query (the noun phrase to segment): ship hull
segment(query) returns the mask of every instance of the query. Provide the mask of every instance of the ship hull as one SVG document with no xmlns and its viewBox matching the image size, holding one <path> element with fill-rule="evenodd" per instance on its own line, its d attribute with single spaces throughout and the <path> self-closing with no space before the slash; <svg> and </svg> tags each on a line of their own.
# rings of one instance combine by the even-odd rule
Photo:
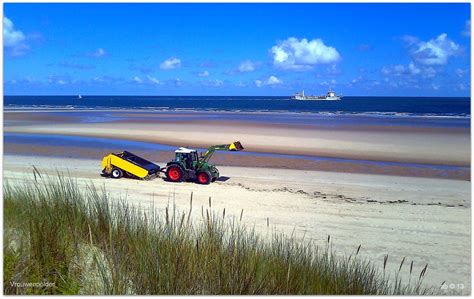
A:
<svg viewBox="0 0 474 299">
<path fill-rule="evenodd" d="M 292 100 L 305 101 L 336 101 L 341 100 L 341 97 L 326 97 L 320 98 L 302 97 L 292 97 Z"/>
</svg>

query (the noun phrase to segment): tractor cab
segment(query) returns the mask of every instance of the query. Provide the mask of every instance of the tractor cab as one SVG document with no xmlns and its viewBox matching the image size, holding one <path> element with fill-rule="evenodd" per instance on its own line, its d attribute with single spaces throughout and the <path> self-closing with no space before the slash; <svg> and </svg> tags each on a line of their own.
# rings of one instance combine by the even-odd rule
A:
<svg viewBox="0 0 474 299">
<path fill-rule="evenodd" d="M 181 164 L 182 165 L 187 169 L 193 169 L 196 165 L 198 161 L 198 155 L 196 150 L 182 147 L 181 147 L 175 151 L 175 157 L 174 161 Z"/>
</svg>

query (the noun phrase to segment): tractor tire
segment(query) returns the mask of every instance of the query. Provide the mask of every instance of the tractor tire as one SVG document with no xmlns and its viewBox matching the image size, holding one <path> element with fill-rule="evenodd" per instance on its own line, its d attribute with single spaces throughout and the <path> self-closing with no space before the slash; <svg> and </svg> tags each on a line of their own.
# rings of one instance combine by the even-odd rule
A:
<svg viewBox="0 0 474 299">
<path fill-rule="evenodd" d="M 174 182 L 182 182 L 184 178 L 184 172 L 181 167 L 175 165 L 171 165 L 173 166 L 168 167 L 166 171 L 166 176 L 169 181 Z"/>
<path fill-rule="evenodd" d="M 202 184 L 209 184 L 211 181 L 211 175 L 209 171 L 202 171 L 197 174 L 197 183 Z"/>
<path fill-rule="evenodd" d="M 122 177 L 123 175 L 123 173 L 121 169 L 114 167 L 111 172 L 110 176 L 115 179 L 118 179 Z"/>
</svg>

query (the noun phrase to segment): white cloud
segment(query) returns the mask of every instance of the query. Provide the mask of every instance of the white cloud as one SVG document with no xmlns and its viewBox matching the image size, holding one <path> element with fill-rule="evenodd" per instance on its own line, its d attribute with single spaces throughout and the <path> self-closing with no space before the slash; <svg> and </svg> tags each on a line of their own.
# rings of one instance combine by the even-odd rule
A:
<svg viewBox="0 0 474 299">
<path fill-rule="evenodd" d="M 199 73 L 198 72 L 198 76 L 201 77 L 208 77 L 209 76 L 209 72 L 207 70 Z"/>
<path fill-rule="evenodd" d="M 320 83 L 318 83 L 322 86 L 333 86 L 337 84 L 337 81 L 334 79 L 329 80 L 331 81 L 324 81 Z"/>
<path fill-rule="evenodd" d="M 150 76 L 147 76 L 147 78 L 149 82 L 150 83 L 155 85 L 159 85 L 162 83 L 159 80 L 154 77 Z"/>
<path fill-rule="evenodd" d="M 422 69 L 421 73 L 422 77 L 427 78 L 431 78 L 435 77 L 436 73 L 437 73 L 435 69 L 432 67 L 428 67 L 423 69 Z"/>
<path fill-rule="evenodd" d="M 457 54 L 460 50 L 460 46 L 448 38 L 446 33 L 442 33 L 436 38 L 430 40 L 426 42 L 422 41 L 416 42 L 414 46 L 411 50 L 411 54 L 414 61 L 424 65 L 445 65 L 447 62 L 449 57 Z"/>
<path fill-rule="evenodd" d="M 93 52 L 89 53 L 87 56 L 98 58 L 99 58 L 103 57 L 107 55 L 107 53 L 103 48 L 99 48 L 97 49 Z"/>
<path fill-rule="evenodd" d="M 257 65 L 253 62 L 249 60 L 248 60 L 241 62 L 241 63 L 238 68 L 239 72 L 251 72 L 255 70 L 256 66 Z"/>
<path fill-rule="evenodd" d="M 266 84 L 268 85 L 272 85 L 281 84 L 282 82 L 281 80 L 274 76 L 271 76 L 267 79 Z"/>
<path fill-rule="evenodd" d="M 159 80 L 156 78 L 149 75 L 145 77 L 147 78 L 142 78 L 138 76 L 135 76 L 132 80 L 132 82 L 139 84 L 150 85 L 162 85 L 163 83 Z"/>
<path fill-rule="evenodd" d="M 411 62 L 408 67 L 409 72 L 414 75 L 420 74 L 421 72 L 420 68 L 416 67 L 413 62 Z"/>
<path fill-rule="evenodd" d="M 121 82 L 123 82 L 123 78 L 118 77 L 106 76 L 98 76 L 93 78 L 92 77 L 91 82 L 94 83 L 109 84 L 113 84 Z"/>
<path fill-rule="evenodd" d="M 420 41 L 419 40 L 417 37 L 409 35 L 405 35 L 401 37 L 401 40 L 405 42 L 408 46 L 416 44 Z"/>
<path fill-rule="evenodd" d="M 260 87 L 264 85 L 272 86 L 284 83 L 280 79 L 274 76 L 271 76 L 264 80 L 254 80 L 255 85 L 258 87 Z"/>
<path fill-rule="evenodd" d="M 397 77 L 402 76 L 420 76 L 426 78 L 433 78 L 436 74 L 436 70 L 432 67 L 421 67 L 412 62 L 407 66 L 399 64 L 398 65 L 384 66 L 381 71 L 383 75 L 388 76 L 393 76 Z"/>
<path fill-rule="evenodd" d="M 462 30 L 462 35 L 466 37 L 470 37 L 471 35 L 471 22 L 472 21 L 468 20 L 465 22 L 465 26 L 463 32 Z"/>
<path fill-rule="evenodd" d="M 327 73 L 330 75 L 336 75 L 340 73 L 340 71 L 338 69 L 336 64 L 334 64 L 326 68 Z"/>
<path fill-rule="evenodd" d="M 441 85 L 434 84 L 433 82 L 432 87 L 434 90 L 439 90 L 440 86 Z"/>
<path fill-rule="evenodd" d="M 382 73 L 385 75 L 390 75 L 399 76 L 407 73 L 407 68 L 403 65 L 393 65 L 389 66 L 384 66 L 382 69 Z"/>
<path fill-rule="evenodd" d="M 182 86 L 182 80 L 179 78 L 177 78 L 173 81 L 176 86 Z"/>
<path fill-rule="evenodd" d="M 332 63 L 337 62 L 340 58 L 338 51 L 333 47 L 326 46 L 321 39 L 316 39 L 309 41 L 305 38 L 300 40 L 291 36 L 290 38 L 281 42 L 271 48 L 271 52 L 273 55 L 273 62 L 275 66 L 285 69 L 292 70 L 310 70 L 314 65 L 321 64 Z"/>
<path fill-rule="evenodd" d="M 53 84 L 61 85 L 63 86 L 68 84 L 71 83 L 72 80 L 67 76 L 63 76 L 51 75 L 52 76 L 48 76 L 48 83 Z M 30 82 L 34 81 L 28 78 L 26 79 Z"/>
<path fill-rule="evenodd" d="M 170 58 L 164 61 L 160 64 L 160 68 L 164 70 L 168 70 L 178 68 L 181 66 L 181 60 L 178 58 Z"/>
<path fill-rule="evenodd" d="M 19 56 L 25 54 L 29 50 L 29 46 L 26 43 L 26 38 L 23 32 L 19 30 L 16 30 L 12 21 L 6 17 L 4 17 L 3 22 L 3 43 L 5 48 L 10 55 L 15 56 Z"/>
<path fill-rule="evenodd" d="M 213 79 L 215 80 L 209 80 L 205 82 L 204 81 L 204 85 L 209 86 L 218 87 L 223 85 L 224 83 L 223 81 L 218 79 Z"/>
<path fill-rule="evenodd" d="M 4 46 L 7 47 L 12 47 L 17 45 L 25 40 L 25 36 L 24 36 L 23 32 L 14 29 L 14 25 L 11 20 L 6 17 L 5 16 L 3 21 L 4 29 Z"/>
<path fill-rule="evenodd" d="M 363 78 L 360 74 L 359 76 L 351 80 L 349 84 L 351 87 L 354 84 L 356 84 L 364 80 L 363 79 Z"/>
</svg>

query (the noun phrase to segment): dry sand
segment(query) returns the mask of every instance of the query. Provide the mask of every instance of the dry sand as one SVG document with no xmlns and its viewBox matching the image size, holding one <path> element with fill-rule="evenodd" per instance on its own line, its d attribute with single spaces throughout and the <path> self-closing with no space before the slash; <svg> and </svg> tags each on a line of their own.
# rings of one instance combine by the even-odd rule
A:
<svg viewBox="0 0 474 299">
<path fill-rule="evenodd" d="M 403 256 L 407 257 L 406 266 L 413 259 L 416 279 L 424 264 L 429 264 L 425 281 L 428 285 L 439 286 L 443 281 L 447 283 L 464 284 L 463 294 L 470 294 L 470 182 L 455 180 L 325 172 L 282 169 L 230 167 L 220 167 L 221 175 L 229 177 L 227 181 L 214 183 L 206 186 L 189 183 L 178 184 L 166 182 L 159 178 L 149 181 L 126 179 L 114 180 L 99 176 L 100 160 L 95 160 L 6 155 L 4 159 L 4 178 L 13 183 L 31 178 L 32 165 L 52 173 L 57 169 L 68 169 L 81 186 L 93 182 L 97 187 L 105 186 L 112 195 L 125 196 L 130 203 L 151 210 L 152 205 L 161 210 L 173 201 L 180 210 L 188 210 L 190 194 L 194 194 L 193 205 L 196 218 L 202 206 L 207 207 L 211 196 L 213 210 L 220 211 L 226 208 L 226 217 L 239 217 L 243 208 L 243 221 L 263 235 L 268 235 L 272 229 L 290 234 L 294 230 L 296 238 L 314 239 L 322 245 L 330 234 L 334 248 L 338 253 L 348 255 L 354 252 L 358 245 L 362 245 L 361 254 L 372 259 L 377 265 L 382 266 L 384 255 L 389 254 L 388 269 L 392 272 L 396 271 Z M 402 272 L 406 279 L 409 267 L 405 266 Z"/>
</svg>

